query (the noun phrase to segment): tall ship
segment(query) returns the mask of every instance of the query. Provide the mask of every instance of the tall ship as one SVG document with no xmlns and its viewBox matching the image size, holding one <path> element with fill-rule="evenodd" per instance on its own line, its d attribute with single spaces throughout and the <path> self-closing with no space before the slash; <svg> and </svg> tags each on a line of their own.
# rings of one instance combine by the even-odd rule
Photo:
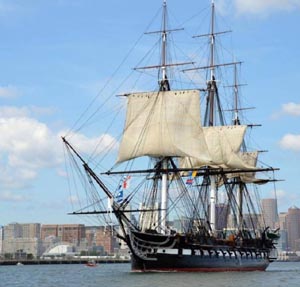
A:
<svg viewBox="0 0 300 287">
<path fill-rule="evenodd" d="M 114 227 L 119 239 L 126 243 L 130 251 L 132 271 L 139 272 L 204 272 L 227 271 L 264 271 L 276 257 L 276 241 L 278 237 L 278 230 L 271 230 L 264 222 L 256 186 L 276 181 L 273 177 L 275 168 L 262 164 L 258 159 L 262 150 L 248 149 L 246 139 L 247 130 L 254 125 L 242 123 L 240 116 L 243 110 L 239 105 L 239 84 L 237 80 L 237 67 L 241 63 L 236 61 L 223 63 L 217 62 L 216 51 L 217 38 L 228 31 L 218 31 L 215 27 L 215 4 L 213 0 L 210 5 L 209 30 L 207 34 L 193 37 L 208 39 L 208 62 L 204 65 L 198 65 L 195 61 L 175 62 L 171 59 L 169 52 L 169 38 L 172 33 L 182 29 L 172 29 L 168 27 L 168 14 L 166 0 L 162 4 L 162 24 L 160 30 L 147 33 L 159 35 L 160 63 L 136 68 L 137 72 L 146 73 L 154 70 L 158 76 L 155 89 L 138 92 L 125 92 L 117 99 L 126 103 L 126 112 L 122 113 L 122 109 L 116 111 L 106 104 L 101 113 L 104 118 L 106 108 L 116 112 L 111 122 L 101 119 L 99 123 L 107 122 L 109 127 L 100 137 L 92 154 L 87 155 L 82 152 L 83 147 L 76 143 L 76 137 L 72 131 L 62 138 L 67 153 L 71 160 L 67 166 L 69 171 L 78 179 L 81 185 L 70 183 L 70 190 L 84 191 L 86 202 L 70 214 L 101 218 L 108 224 Z M 223 100 L 220 90 L 221 82 L 218 75 L 219 68 L 230 68 L 233 72 L 231 87 L 233 88 L 231 109 L 222 108 Z M 196 83 L 185 88 L 173 88 L 179 80 L 175 79 L 174 69 L 180 69 L 181 75 L 206 71 L 207 78 L 203 87 Z M 117 134 L 121 125 L 122 131 L 118 138 Z M 229 122 L 225 113 L 232 115 Z M 99 146 L 106 147 L 97 152 Z M 190 76 L 196 82 L 198 77 Z M 124 123 L 120 123 L 123 114 Z M 109 138 L 109 144 L 103 142 Z"/>
</svg>

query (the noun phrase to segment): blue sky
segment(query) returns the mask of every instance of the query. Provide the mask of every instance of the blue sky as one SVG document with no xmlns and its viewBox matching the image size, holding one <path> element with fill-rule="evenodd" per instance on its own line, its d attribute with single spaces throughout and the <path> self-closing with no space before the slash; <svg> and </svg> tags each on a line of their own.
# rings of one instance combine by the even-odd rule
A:
<svg viewBox="0 0 300 287">
<path fill-rule="evenodd" d="M 132 0 L 128 1 L 66 0 L 39 1 L 35 0 L 0 0 L 0 130 L 1 134 L 0 149 L 0 225 L 16 222 L 62 223 L 79 222 L 79 218 L 66 215 L 71 209 L 65 174 L 62 147 L 59 137 L 71 128 L 80 115 L 105 84 L 142 33 L 146 31 L 149 24 L 162 5 L 161 0 L 145 1 Z M 233 31 L 230 42 L 238 59 L 243 61 L 242 71 L 242 80 L 248 84 L 242 91 L 244 103 L 249 106 L 256 106 L 255 110 L 249 111 L 248 118 L 252 123 L 263 124 L 262 128 L 255 130 L 256 141 L 261 148 L 270 151 L 263 155 L 263 160 L 273 166 L 281 169 L 277 174 L 277 178 L 286 180 L 277 184 L 277 193 L 280 211 L 284 211 L 294 205 L 300 207 L 300 193 L 298 182 L 300 174 L 300 100 L 298 84 L 300 80 L 300 41 L 298 36 L 300 21 L 300 0 L 271 0 L 267 1 L 253 0 L 220 0 L 216 2 L 221 20 Z M 180 1 L 168 0 L 170 15 L 176 17 L 178 23 L 186 23 L 190 16 L 202 15 L 201 11 L 209 7 L 209 0 L 198 1 L 194 0 Z M 87 149 L 99 135 L 82 133 L 77 139 Z M 126 68 L 130 69 L 138 63 L 146 47 L 142 45 L 135 60 L 130 60 Z M 265 197 L 273 196 L 272 185 L 264 188 Z M 114 77 L 113 84 L 120 78 Z"/>
</svg>

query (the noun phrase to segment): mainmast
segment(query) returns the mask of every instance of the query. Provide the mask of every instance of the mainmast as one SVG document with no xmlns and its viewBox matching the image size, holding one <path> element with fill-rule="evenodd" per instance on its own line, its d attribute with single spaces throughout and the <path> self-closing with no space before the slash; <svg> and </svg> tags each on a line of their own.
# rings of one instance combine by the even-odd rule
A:
<svg viewBox="0 0 300 287">
<path fill-rule="evenodd" d="M 161 65 L 162 77 L 160 81 L 160 91 L 169 91 L 170 89 L 169 81 L 168 81 L 166 68 L 167 60 L 167 28 L 166 30 L 167 24 L 167 5 L 166 0 L 164 0 L 163 3 L 163 24 L 161 38 L 162 36 L 162 42 L 161 61 Z"/>
<path fill-rule="evenodd" d="M 224 34 L 232 31 L 215 31 L 215 4 L 213 0 L 211 2 L 211 21 L 210 30 L 208 34 L 199 35 L 193 37 L 201 37 L 205 36 L 210 38 L 210 58 L 208 66 L 203 66 L 189 69 L 185 69 L 184 72 L 193 70 L 204 69 L 209 69 L 210 73 L 209 78 L 207 84 L 207 98 L 206 109 L 204 119 L 204 126 L 208 126 L 210 127 L 218 125 L 225 125 L 223 114 L 219 97 L 218 88 L 216 83 L 215 72 L 216 68 L 223 66 L 227 66 L 236 64 L 239 62 L 224 63 L 216 64 L 215 57 L 215 40 L 217 35 Z M 215 232 L 216 224 L 216 203 L 217 199 L 216 176 L 210 176 L 210 205 L 209 220 L 212 234 L 216 233 Z M 218 110 L 218 122 L 217 120 L 216 113 Z"/>
<path fill-rule="evenodd" d="M 237 226 L 238 230 L 242 230 L 243 226 L 243 184 L 239 181 L 237 184 Z M 238 90 L 237 71 L 237 64 L 235 64 L 234 67 L 234 83 L 233 87 L 234 91 L 234 113 L 233 124 L 236 125 L 240 125 L 239 113 L 238 102 Z M 245 144 L 243 140 L 243 144 L 245 147 Z"/>
<path fill-rule="evenodd" d="M 214 0 L 212 0 L 211 7 L 211 21 L 210 44 L 210 80 L 208 84 L 208 92 L 209 94 L 208 98 L 209 102 L 209 121 L 208 126 L 214 126 L 214 109 L 216 88 L 215 79 L 215 36 L 214 32 L 215 16 L 215 11 Z M 215 176 L 210 176 L 210 188 L 211 186 L 210 195 L 210 216 L 209 220 L 212 233 L 214 233 L 216 228 L 216 198 L 217 194 L 216 187 L 216 180 Z"/>
<path fill-rule="evenodd" d="M 214 32 L 215 14 L 215 10 L 214 1 L 212 0 L 211 13 L 211 22 L 210 43 L 210 79 L 208 84 L 209 88 L 208 93 L 209 91 L 209 126 L 213 126 L 214 124 L 214 111 L 215 91 L 215 65 L 214 67 L 215 59 L 215 36 Z"/>
<path fill-rule="evenodd" d="M 161 53 L 162 61 L 161 65 L 162 77 L 160 81 L 160 91 L 169 91 L 170 89 L 169 81 L 168 81 L 166 68 L 167 58 L 167 32 L 166 28 L 167 24 L 167 4 L 165 0 L 163 2 L 163 25 L 161 37 L 162 37 L 162 51 Z M 161 197 L 161 219 L 160 217 L 161 223 L 161 232 L 166 234 L 167 226 L 167 220 L 168 198 L 168 181 L 167 174 L 168 160 L 164 159 L 162 163 L 162 167 L 165 171 L 162 172 L 162 176 Z"/>
<path fill-rule="evenodd" d="M 236 125 L 240 125 L 239 114 L 238 116 L 239 111 L 238 104 L 238 90 L 237 73 L 237 64 L 235 64 L 234 67 L 234 86 L 233 84 L 234 92 L 234 115 L 233 124 Z"/>
<path fill-rule="evenodd" d="M 215 32 L 215 4 L 213 0 L 211 2 L 211 26 L 209 34 L 201 36 L 209 36 L 210 40 L 210 57 L 209 66 L 196 68 L 199 69 L 209 69 L 210 71 L 209 79 L 207 85 L 207 90 L 208 94 L 206 111 L 204 121 L 204 125 L 209 126 L 223 125 L 225 124 L 221 107 L 217 84 L 216 83 L 215 70 L 217 67 L 226 66 L 230 65 L 237 64 L 237 62 L 216 64 L 215 57 L 215 39 L 217 35 L 226 33 L 231 31 Z M 210 207 L 209 220 L 212 234 L 216 233 L 215 232 L 216 226 L 216 205 L 217 197 L 216 176 L 210 176 Z M 219 120 L 217 123 L 216 113 L 218 111 Z"/>
<path fill-rule="evenodd" d="M 237 216 L 237 226 L 238 230 L 242 230 L 243 228 L 243 199 L 244 185 L 238 178 L 237 187 Z M 234 112 L 233 125 L 240 125 L 239 110 L 238 98 L 239 94 L 239 86 L 237 76 L 237 62 L 234 66 L 234 83 L 233 87 L 234 91 Z M 242 145 L 242 149 L 245 153 L 246 149 L 246 146 L 244 141 L 243 141 Z"/>
</svg>

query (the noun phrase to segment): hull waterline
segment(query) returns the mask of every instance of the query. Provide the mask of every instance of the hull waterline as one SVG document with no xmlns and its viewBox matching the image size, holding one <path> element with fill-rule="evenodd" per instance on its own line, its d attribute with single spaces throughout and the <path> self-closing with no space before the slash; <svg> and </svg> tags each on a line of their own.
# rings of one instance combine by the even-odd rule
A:
<svg viewBox="0 0 300 287">
<path fill-rule="evenodd" d="M 142 260 L 136 257 L 137 256 L 132 256 L 132 272 L 217 272 L 240 271 L 265 271 L 269 264 L 269 260 L 261 258 L 243 258 L 239 257 L 235 258 L 227 258 L 223 257 L 214 258 L 206 256 L 204 257 L 199 256 L 181 255 L 183 256 L 165 254 L 167 255 L 160 255 L 157 259 L 152 261 Z"/>
</svg>

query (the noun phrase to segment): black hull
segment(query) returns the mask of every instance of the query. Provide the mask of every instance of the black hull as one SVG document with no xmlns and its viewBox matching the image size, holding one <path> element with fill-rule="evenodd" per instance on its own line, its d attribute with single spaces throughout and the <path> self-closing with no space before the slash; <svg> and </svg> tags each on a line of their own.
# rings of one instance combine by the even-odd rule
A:
<svg viewBox="0 0 300 287">
<path fill-rule="evenodd" d="M 265 271 L 268 266 L 270 262 L 267 258 L 259 258 L 225 257 L 221 256 L 217 257 L 190 255 L 188 255 L 159 254 L 155 260 L 144 260 L 134 255 L 132 257 L 132 271 L 135 272 L 214 272 L 237 271 Z"/>
<path fill-rule="evenodd" d="M 264 271 L 273 260 L 270 255 L 274 248 L 270 245 L 269 247 L 265 246 L 260 246 L 262 241 L 251 241 L 252 245 L 246 246 L 246 241 L 243 246 L 237 246 L 234 244 L 225 244 L 225 241 L 219 241 L 218 244 L 207 244 L 187 243 L 187 238 L 184 236 L 151 234 L 136 232 L 132 232 L 131 236 L 127 238 L 127 242 L 132 252 L 132 271 L 137 272 L 210 272 L 235 271 Z"/>
</svg>

